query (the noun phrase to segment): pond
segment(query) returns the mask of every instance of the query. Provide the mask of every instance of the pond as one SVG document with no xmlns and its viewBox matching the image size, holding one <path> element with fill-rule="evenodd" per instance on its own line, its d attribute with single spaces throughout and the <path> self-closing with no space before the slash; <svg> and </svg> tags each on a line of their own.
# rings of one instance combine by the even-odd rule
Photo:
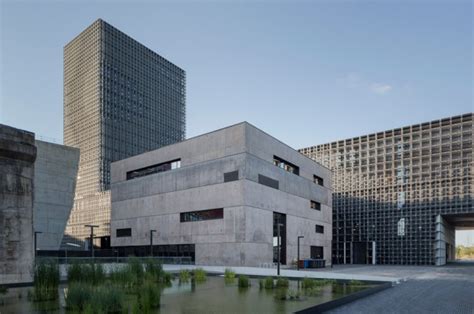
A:
<svg viewBox="0 0 474 314">
<path fill-rule="evenodd" d="M 250 288 L 238 288 L 237 279 L 232 283 L 226 283 L 222 276 L 208 276 L 206 281 L 202 283 L 180 283 L 178 279 L 173 279 L 171 285 L 162 291 L 160 308 L 154 312 L 163 314 L 172 313 L 290 313 L 333 300 L 375 286 L 373 283 L 360 283 L 355 284 L 336 282 L 329 282 L 308 293 L 307 290 L 301 288 L 301 281 L 290 279 L 288 288 L 261 289 L 259 285 L 259 278 L 250 278 Z M 61 284 L 59 288 L 59 300 L 47 302 L 29 302 L 28 297 L 29 292 L 33 287 L 10 288 L 5 296 L 0 296 L 0 313 L 68 313 L 65 309 L 64 292 L 67 284 Z"/>
</svg>

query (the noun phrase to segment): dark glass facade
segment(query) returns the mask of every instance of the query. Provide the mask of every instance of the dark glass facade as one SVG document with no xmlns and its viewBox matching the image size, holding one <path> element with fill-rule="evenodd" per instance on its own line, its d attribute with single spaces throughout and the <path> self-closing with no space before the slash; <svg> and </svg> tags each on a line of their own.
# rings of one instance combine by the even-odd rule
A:
<svg viewBox="0 0 474 314">
<path fill-rule="evenodd" d="M 410 264 L 437 264 L 438 259 L 453 259 L 453 249 L 455 221 L 467 216 L 474 217 L 473 191 L 473 113 L 447 118 L 306 148 L 299 150 L 304 154 L 333 170 L 333 258 L 336 263 Z M 441 223 L 437 221 L 441 217 L 447 221 Z M 441 229 L 442 225 L 446 227 L 445 232 Z"/>
<path fill-rule="evenodd" d="M 185 71 L 104 21 L 99 19 L 66 45 L 64 49 L 64 145 L 79 147 L 81 151 L 76 192 L 76 201 L 68 223 L 67 233 L 79 239 L 84 239 L 87 235 L 87 230 L 82 226 L 89 223 L 99 224 L 98 235 L 109 235 L 110 211 L 110 163 L 181 141 L 185 138 L 185 105 L 186 101 L 185 84 L 186 78 Z"/>
<path fill-rule="evenodd" d="M 180 213 L 180 222 L 191 222 L 207 220 L 219 219 L 223 219 L 224 215 L 223 207 L 218 209 L 214 209 L 197 211 Z"/>
</svg>

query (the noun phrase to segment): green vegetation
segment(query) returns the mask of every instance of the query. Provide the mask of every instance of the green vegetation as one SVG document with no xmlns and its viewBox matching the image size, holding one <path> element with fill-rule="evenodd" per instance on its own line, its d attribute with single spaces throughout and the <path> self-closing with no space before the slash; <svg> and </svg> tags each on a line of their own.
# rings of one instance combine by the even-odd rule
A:
<svg viewBox="0 0 474 314">
<path fill-rule="evenodd" d="M 250 281 L 248 276 L 243 275 L 239 275 L 238 280 L 238 287 L 241 288 L 246 288 L 250 287 Z"/>
<path fill-rule="evenodd" d="M 287 289 L 283 288 L 277 288 L 274 294 L 274 298 L 277 300 L 281 300 L 282 301 L 287 299 Z"/>
<path fill-rule="evenodd" d="M 92 285 L 96 285 L 103 282 L 105 278 L 105 274 L 102 265 L 93 263 L 87 264 L 73 263 L 68 269 L 68 282 L 72 283 L 77 282 L 88 283 Z"/>
<path fill-rule="evenodd" d="M 289 280 L 286 278 L 279 277 L 276 282 L 276 287 L 279 288 L 288 288 L 289 286 Z"/>
<path fill-rule="evenodd" d="M 364 285 L 366 284 L 362 281 L 356 280 L 352 280 L 348 282 L 349 285 L 354 286 L 359 286 Z"/>
<path fill-rule="evenodd" d="M 185 269 L 181 270 L 180 269 L 179 276 L 179 282 L 181 283 L 185 283 L 189 282 L 191 276 L 189 270 Z"/>
<path fill-rule="evenodd" d="M 0 295 L 3 295 L 7 293 L 8 289 L 6 286 L 0 285 Z"/>
<path fill-rule="evenodd" d="M 460 246 L 456 246 L 456 258 L 461 259 L 474 259 L 474 246 L 466 247 L 468 246 L 458 245 Z"/>
<path fill-rule="evenodd" d="M 301 297 L 299 290 L 289 289 L 288 292 L 288 298 L 291 300 L 299 300 Z"/>
<path fill-rule="evenodd" d="M 137 300 L 136 302 L 140 313 L 151 313 L 152 310 L 160 306 L 160 293 L 161 293 L 160 289 L 157 285 L 150 282 L 146 282 L 145 284 L 138 288 L 137 295 Z"/>
<path fill-rule="evenodd" d="M 123 311 L 125 307 L 123 302 L 125 295 L 118 287 L 111 285 L 107 285 L 94 287 L 90 283 L 80 282 L 76 282 L 71 284 L 67 291 L 66 304 L 66 308 L 71 311 L 80 313 L 84 312 L 89 313 L 119 313 Z"/>
<path fill-rule="evenodd" d="M 274 282 L 272 277 L 266 277 L 263 281 L 263 288 L 268 289 L 273 289 L 274 287 Z"/>
<path fill-rule="evenodd" d="M 58 264 L 54 261 L 48 260 L 37 262 L 34 268 L 34 291 L 31 296 L 33 301 L 39 301 L 54 300 L 58 298 L 59 274 L 59 269 Z"/>
<path fill-rule="evenodd" d="M 236 275 L 235 272 L 230 269 L 231 268 L 226 268 L 225 271 L 224 275 L 225 283 L 228 284 L 233 283 L 235 280 Z"/>
<path fill-rule="evenodd" d="M 207 279 L 207 275 L 205 271 L 201 268 L 198 268 L 193 271 L 193 277 L 196 283 L 201 283 L 206 281 Z"/>
<path fill-rule="evenodd" d="M 327 285 L 336 283 L 336 281 L 331 279 L 313 279 L 305 277 L 302 281 L 301 286 L 304 289 L 312 289 L 316 287 L 321 287 Z"/>
</svg>

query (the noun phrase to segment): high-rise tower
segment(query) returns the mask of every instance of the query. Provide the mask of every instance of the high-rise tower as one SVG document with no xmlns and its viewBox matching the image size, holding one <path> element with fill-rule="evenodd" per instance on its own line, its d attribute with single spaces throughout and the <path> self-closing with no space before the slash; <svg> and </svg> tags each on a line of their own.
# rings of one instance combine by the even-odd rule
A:
<svg viewBox="0 0 474 314">
<path fill-rule="evenodd" d="M 106 246 L 109 233 L 110 211 L 110 163 L 119 160 L 183 140 L 185 136 L 185 71 L 170 62 L 99 18 L 64 47 L 64 144 L 80 148 L 80 160 L 74 208 L 69 219 L 66 234 L 79 239 L 85 239 L 90 233 L 84 224 L 96 224 L 100 226 L 95 232 L 99 236 L 104 237 L 101 244 Z"/>
</svg>

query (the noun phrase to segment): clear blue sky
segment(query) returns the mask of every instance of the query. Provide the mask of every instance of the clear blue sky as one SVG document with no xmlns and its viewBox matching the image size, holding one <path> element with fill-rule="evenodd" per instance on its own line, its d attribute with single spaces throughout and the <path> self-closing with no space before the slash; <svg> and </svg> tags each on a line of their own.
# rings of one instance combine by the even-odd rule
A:
<svg viewBox="0 0 474 314">
<path fill-rule="evenodd" d="M 1 1 L 1 85 L 0 122 L 35 132 L 40 135 L 62 140 L 62 114 L 63 46 L 92 22 L 100 17 L 187 71 L 187 137 L 192 136 L 246 120 L 296 148 L 312 145 L 473 111 L 473 10 L 471 1 L 448 0 L 444 1 L 382 1 L 172 1 L 166 2 L 150 1 Z"/>
</svg>

